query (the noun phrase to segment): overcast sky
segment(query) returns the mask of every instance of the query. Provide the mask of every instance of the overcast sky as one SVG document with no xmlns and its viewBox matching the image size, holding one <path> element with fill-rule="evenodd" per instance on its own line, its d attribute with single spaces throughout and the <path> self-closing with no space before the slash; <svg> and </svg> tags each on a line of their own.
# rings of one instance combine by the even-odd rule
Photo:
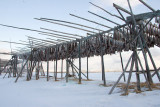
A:
<svg viewBox="0 0 160 107">
<path fill-rule="evenodd" d="M 100 23 L 105 24 L 112 27 L 116 26 L 104 20 L 92 15 L 87 12 L 91 11 L 114 21 L 120 24 L 124 23 L 115 18 L 110 16 L 106 13 L 88 3 L 90 2 L 94 3 L 113 13 L 118 15 L 117 11 L 112 7 L 113 3 L 115 3 L 123 7 L 124 8 L 128 9 L 127 0 L 1 0 L 0 3 L 0 14 L 1 12 L 0 23 L 2 24 L 11 25 L 19 27 L 29 28 L 33 29 L 40 30 L 40 27 L 42 27 L 76 34 L 86 35 L 86 32 L 75 29 L 65 27 L 35 20 L 34 18 L 48 18 L 64 20 L 79 23 L 93 27 L 105 30 L 107 30 L 107 29 L 95 24 L 84 21 L 71 16 L 68 14 L 70 13 L 99 22 Z M 21 30 L 9 28 L 4 27 L 0 26 L 0 40 L 2 40 L 20 42 L 19 40 L 22 40 L 27 41 L 27 39 L 26 35 L 28 36 L 32 36 L 40 38 L 47 38 L 47 36 L 41 35 L 35 32 Z M 115 70 L 121 70 L 120 60 L 119 56 L 119 52 L 115 55 L 105 55 L 105 65 L 106 71 Z M 133 8 L 133 11 L 135 14 L 147 12 L 151 11 L 143 5 L 137 0 L 130 0 Z M 101 65 L 100 57 L 95 57 L 89 59 L 90 68 L 89 69 L 93 71 L 97 71 L 101 70 L 100 63 Z M 158 59 L 159 58 L 160 60 L 160 53 L 159 48 L 153 48 L 155 49 L 151 49 L 151 51 L 155 60 L 157 65 L 160 65 Z M 160 0 L 145 0 L 148 4 L 152 6 L 155 10 L 159 9 Z M 10 45 L 6 43 L 1 43 L 0 41 L 0 51 L 3 51 L 10 52 Z M 129 57 L 130 53 L 123 53 L 124 58 L 125 62 Z M 12 44 L 11 46 L 13 50 L 18 48 L 16 47 L 25 47 L 21 45 L 16 45 Z M 82 65 L 84 70 L 85 70 L 86 60 L 87 59 L 82 60 L 83 64 Z M 0 54 L 0 58 L 9 58 L 9 57 L 1 55 Z"/>
</svg>

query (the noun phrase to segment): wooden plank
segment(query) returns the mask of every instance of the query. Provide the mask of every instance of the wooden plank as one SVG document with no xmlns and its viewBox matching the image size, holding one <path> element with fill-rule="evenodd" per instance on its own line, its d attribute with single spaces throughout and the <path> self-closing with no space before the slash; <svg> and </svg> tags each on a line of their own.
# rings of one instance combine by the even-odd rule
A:
<svg viewBox="0 0 160 107">
<path fill-rule="evenodd" d="M 123 76 L 128 67 L 129 64 L 132 58 L 133 54 L 133 52 L 129 59 L 122 74 L 121 74 L 116 82 L 111 89 L 109 93 L 109 94 L 113 94 L 112 93 L 114 89 L 117 85 Z"/>
</svg>

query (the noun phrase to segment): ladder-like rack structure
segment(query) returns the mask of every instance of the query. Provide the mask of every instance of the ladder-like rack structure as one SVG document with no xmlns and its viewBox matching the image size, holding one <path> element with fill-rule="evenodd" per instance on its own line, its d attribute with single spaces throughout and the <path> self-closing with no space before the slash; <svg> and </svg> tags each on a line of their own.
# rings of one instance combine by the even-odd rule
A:
<svg viewBox="0 0 160 107">
<path fill-rule="evenodd" d="M 49 81 L 49 61 L 54 61 L 55 68 L 54 71 L 54 76 L 55 82 L 57 79 L 57 61 L 62 59 L 61 77 L 63 77 L 63 60 L 66 59 L 66 82 L 68 82 L 69 72 L 69 65 L 72 69 L 73 75 L 78 74 L 79 83 L 81 83 L 82 75 L 89 80 L 88 73 L 88 58 L 94 56 L 101 56 L 102 78 L 104 86 L 106 84 L 104 62 L 103 56 L 107 54 L 111 54 L 120 53 L 121 62 L 122 66 L 122 73 L 115 84 L 113 86 L 109 94 L 111 94 L 123 76 L 126 81 L 125 73 L 129 73 L 129 74 L 124 92 L 125 95 L 127 95 L 132 73 L 135 73 L 137 82 L 136 81 L 138 91 L 141 91 L 140 80 L 140 75 L 143 74 L 146 81 L 147 87 L 148 85 L 149 90 L 153 90 L 151 86 L 153 82 L 152 77 L 156 75 L 160 81 L 159 69 L 157 68 L 150 51 L 149 48 L 156 46 L 160 48 L 160 10 L 155 10 L 143 1 L 139 0 L 142 3 L 153 12 L 149 12 L 135 15 L 132 10 L 129 0 L 127 0 L 128 4 L 130 10 L 127 10 L 113 3 L 113 5 L 117 11 L 118 11 L 119 15 L 115 15 L 100 7 L 90 2 L 90 4 L 104 11 L 112 16 L 118 18 L 125 23 L 121 25 L 111 20 L 99 15 L 89 11 L 89 13 L 112 23 L 116 25 L 115 27 L 110 27 L 106 25 L 78 16 L 71 14 L 70 15 L 77 18 L 108 28 L 106 31 L 99 29 L 80 24 L 72 22 L 60 20 L 44 18 L 34 18 L 37 20 L 76 29 L 87 32 L 87 37 L 81 35 L 58 31 L 50 29 L 42 28 L 41 29 L 46 31 L 29 29 L 0 24 L 2 26 L 31 31 L 37 32 L 40 34 L 56 38 L 58 39 L 50 39 L 52 38 L 45 39 L 41 39 L 27 36 L 30 41 L 22 44 L 30 48 L 22 53 L 15 53 L 12 58 L 12 65 L 14 69 L 16 78 L 15 83 L 22 74 L 23 70 L 27 65 L 27 80 L 31 80 L 34 68 L 38 66 L 36 69 L 36 79 L 39 79 L 39 73 L 40 69 L 43 69 L 41 62 L 46 60 L 47 64 L 47 81 Z M 121 53 L 121 52 L 125 51 L 132 51 L 132 54 L 127 62 L 126 66 L 124 66 Z M 83 57 L 87 57 L 87 76 L 81 70 L 81 58 L 85 58 Z M 16 74 L 16 70 L 17 58 L 25 60 L 25 62 L 22 67 L 20 71 Z M 79 59 L 79 67 L 75 66 L 73 60 L 75 59 Z M 149 67 L 149 59 L 152 64 L 154 69 L 152 70 Z M 123 14 L 123 12 L 129 15 L 126 19 Z M 140 51 L 143 54 L 143 60 L 139 55 Z M 153 23 L 152 19 L 155 19 L 155 23 Z M 152 74 L 151 75 L 151 71 L 154 71 Z M 5 40 L 0 42 L 6 42 Z"/>
</svg>

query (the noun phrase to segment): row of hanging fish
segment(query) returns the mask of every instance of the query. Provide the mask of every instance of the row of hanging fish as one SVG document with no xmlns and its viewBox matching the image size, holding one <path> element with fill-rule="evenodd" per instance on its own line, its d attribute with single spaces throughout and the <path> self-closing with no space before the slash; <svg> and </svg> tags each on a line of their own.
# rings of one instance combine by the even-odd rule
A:
<svg viewBox="0 0 160 107">
<path fill-rule="evenodd" d="M 79 41 L 70 42 L 62 44 L 54 45 L 56 46 L 49 47 L 43 50 L 39 49 L 33 49 L 32 56 L 30 59 L 45 61 L 50 60 L 58 60 L 63 59 L 70 58 L 74 59 L 79 57 L 79 53 L 81 56 L 82 57 L 90 57 L 96 55 L 96 56 L 108 54 L 115 54 L 116 52 L 127 51 L 135 49 L 135 48 L 140 46 L 139 42 L 145 41 L 145 42 L 149 48 L 155 46 L 153 45 L 160 46 L 160 29 L 158 25 L 157 24 L 153 24 L 150 22 L 145 28 L 145 23 L 146 25 L 147 21 L 140 21 L 137 26 L 138 30 L 135 29 L 133 25 L 128 26 L 130 27 L 126 27 L 116 30 L 114 30 L 113 35 L 109 34 L 105 34 L 107 35 L 93 37 L 83 41 L 81 41 L 80 52 L 79 49 Z M 27 57 L 28 56 L 24 54 L 23 57 L 24 58 L 26 59 Z M 141 38 L 141 41 L 139 41 L 139 37 Z M 141 32 L 140 34 L 138 37 L 138 33 Z M 142 28 L 143 30 L 141 33 Z M 136 31 L 137 33 L 134 32 Z"/>
</svg>

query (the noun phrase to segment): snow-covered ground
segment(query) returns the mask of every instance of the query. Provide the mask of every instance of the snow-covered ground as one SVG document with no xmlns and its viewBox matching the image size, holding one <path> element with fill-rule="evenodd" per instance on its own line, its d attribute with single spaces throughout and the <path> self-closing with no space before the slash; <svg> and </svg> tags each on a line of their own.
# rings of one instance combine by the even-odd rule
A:
<svg viewBox="0 0 160 107">
<path fill-rule="evenodd" d="M 31 81 L 26 81 L 26 77 L 24 76 L 19 79 L 17 83 L 14 83 L 15 78 L 11 77 L 12 78 L 7 78 L 7 77 L 3 79 L 4 74 L 0 76 L 0 107 L 160 107 L 160 90 L 148 91 L 137 94 L 135 93 L 131 93 L 127 96 L 121 96 L 121 92 L 119 94 L 120 88 L 117 87 L 114 91 L 113 94 L 109 95 L 108 94 L 111 88 L 112 87 L 105 87 L 101 85 L 99 85 L 103 83 L 101 80 L 101 73 L 90 73 L 88 77 L 94 81 L 82 81 L 82 84 L 78 84 L 78 82 L 74 80 L 70 79 L 68 83 L 65 82 L 65 79 L 58 81 L 55 82 L 51 76 L 50 79 L 47 83 L 46 78 L 42 77 L 38 80 L 37 80 L 33 77 Z M 106 72 L 106 80 L 107 84 L 114 83 L 118 78 L 118 76 L 122 73 L 118 72 Z M 155 77 L 153 81 L 158 83 L 158 81 Z M 133 74 L 132 81 L 135 81 L 135 77 Z M 120 82 L 123 82 L 123 78 L 122 81 Z"/>
</svg>

